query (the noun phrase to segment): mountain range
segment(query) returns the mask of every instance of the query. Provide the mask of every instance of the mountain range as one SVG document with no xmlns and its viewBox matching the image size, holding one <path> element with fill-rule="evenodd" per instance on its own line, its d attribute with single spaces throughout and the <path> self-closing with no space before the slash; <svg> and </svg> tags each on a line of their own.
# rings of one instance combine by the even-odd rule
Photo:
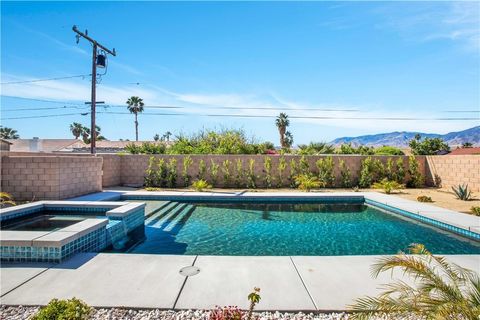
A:
<svg viewBox="0 0 480 320">
<path fill-rule="evenodd" d="M 332 145 L 340 145 L 346 143 L 350 143 L 355 146 L 361 145 L 374 146 L 381 146 L 385 145 L 399 147 L 407 147 L 410 140 L 414 138 L 416 134 L 420 134 L 422 138 L 428 137 L 431 138 L 441 138 L 452 147 L 460 145 L 466 142 L 469 142 L 476 146 L 480 146 L 480 126 L 476 126 L 459 132 L 452 132 L 445 134 L 437 134 L 417 132 L 400 132 L 382 133 L 378 134 L 353 137 L 344 137 L 338 138 L 330 142 Z"/>
</svg>

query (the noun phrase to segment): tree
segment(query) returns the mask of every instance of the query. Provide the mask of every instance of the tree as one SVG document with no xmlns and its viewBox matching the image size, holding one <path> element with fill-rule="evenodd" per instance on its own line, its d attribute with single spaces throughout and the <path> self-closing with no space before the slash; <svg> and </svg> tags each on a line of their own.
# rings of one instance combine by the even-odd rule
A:
<svg viewBox="0 0 480 320">
<path fill-rule="evenodd" d="M 158 133 L 156 134 L 155 134 L 153 138 L 155 142 L 156 141 L 159 141 L 160 139 L 160 137 Z"/>
<path fill-rule="evenodd" d="M 144 110 L 144 104 L 143 99 L 140 98 L 136 96 L 132 96 L 126 102 L 128 106 L 127 107 L 129 111 L 135 115 L 135 123 L 136 141 L 138 141 L 138 113 L 142 113 Z"/>
<path fill-rule="evenodd" d="M 288 130 L 285 134 L 284 142 L 285 146 L 285 148 L 290 148 L 293 144 L 293 136 Z"/>
<path fill-rule="evenodd" d="M 91 131 L 89 128 L 85 127 L 83 129 L 82 136 L 82 140 L 85 142 L 83 143 L 89 144 L 91 141 Z M 101 135 L 101 129 L 97 124 L 96 127 L 96 141 L 100 141 L 105 140 L 107 139 L 105 137 Z"/>
<path fill-rule="evenodd" d="M 281 114 L 277 117 L 275 122 L 279 132 L 280 138 L 280 144 L 282 148 L 287 148 L 286 142 L 285 139 L 287 131 L 286 132 L 288 125 L 289 127 L 290 122 L 286 113 L 279 113 Z"/>
<path fill-rule="evenodd" d="M 19 139 L 20 137 L 17 132 L 18 131 L 11 128 L 0 126 L 0 138 L 5 139 Z"/>
<path fill-rule="evenodd" d="M 169 141 L 170 137 L 172 134 L 170 131 L 168 131 L 162 136 L 162 140 L 164 140 Z"/>
<path fill-rule="evenodd" d="M 83 136 L 84 130 L 85 132 L 85 128 L 82 124 L 75 122 L 73 122 L 70 126 L 70 130 L 76 140 L 77 139 L 81 136 Z"/>
<path fill-rule="evenodd" d="M 408 275 L 415 280 L 415 287 L 404 281 L 398 280 L 394 283 L 385 285 L 385 291 L 377 297 L 367 297 L 358 299 L 352 309 L 355 313 L 351 314 L 352 319 L 370 319 L 374 316 L 380 314 L 400 315 L 408 314 L 415 318 L 424 319 L 473 319 L 480 319 L 480 278 L 474 271 L 466 269 L 449 262 L 443 257 L 433 255 L 421 244 L 412 244 L 409 249 L 412 255 L 401 252 L 394 256 L 389 256 L 380 259 L 372 268 L 372 274 L 376 277 L 381 273 L 401 268 L 403 274 Z"/>
<path fill-rule="evenodd" d="M 421 141 L 421 135 L 417 134 L 414 139 L 410 140 L 409 145 L 413 154 L 416 155 L 434 155 L 441 151 L 450 151 L 450 148 L 446 142 L 441 138 L 426 138 Z"/>
<path fill-rule="evenodd" d="M 474 145 L 470 142 L 465 142 L 462 144 L 462 148 L 472 148 L 473 146 Z"/>
</svg>

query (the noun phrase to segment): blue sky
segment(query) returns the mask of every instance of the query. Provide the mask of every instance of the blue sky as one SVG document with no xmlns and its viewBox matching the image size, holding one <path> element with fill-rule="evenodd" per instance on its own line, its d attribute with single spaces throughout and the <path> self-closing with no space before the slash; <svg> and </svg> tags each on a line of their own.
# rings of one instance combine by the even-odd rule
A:
<svg viewBox="0 0 480 320">
<path fill-rule="evenodd" d="M 242 128 L 259 139 L 279 142 L 274 120 L 280 109 L 293 117 L 290 128 L 296 143 L 331 140 L 337 137 L 404 130 L 444 133 L 468 128 L 480 124 L 480 2 L 474 2 L 240 2 L 13 2 L 1 1 L 1 82 L 7 82 L 90 74 L 91 46 L 83 39 L 77 45 L 71 28 L 74 24 L 106 46 L 117 50 L 117 57 L 110 57 L 108 70 L 98 87 L 97 96 L 111 107 L 99 109 L 99 113 L 97 121 L 108 139 L 134 139 L 133 115 L 126 114 L 125 102 L 130 95 L 140 95 L 148 106 L 175 106 L 179 109 L 147 108 L 144 114 L 139 116 L 141 141 L 152 139 L 153 134 L 168 131 L 190 133 L 202 128 Z M 71 138 L 68 126 L 74 121 L 89 124 L 89 116 L 79 114 L 88 111 L 83 103 L 90 100 L 89 77 L 27 83 L 1 85 L 1 125 L 16 128 L 22 137 Z M 422 121 L 357 119 L 357 118 L 426 118 Z M 261 116 L 256 118 L 204 116 L 213 114 Z M 460 121 L 430 120 L 451 117 L 473 119 Z M 14 119 L 30 116 L 47 116 L 42 118 Z M 182 114 L 168 116 L 157 113 Z M 314 117 L 330 117 L 334 119 L 319 119 Z"/>
</svg>

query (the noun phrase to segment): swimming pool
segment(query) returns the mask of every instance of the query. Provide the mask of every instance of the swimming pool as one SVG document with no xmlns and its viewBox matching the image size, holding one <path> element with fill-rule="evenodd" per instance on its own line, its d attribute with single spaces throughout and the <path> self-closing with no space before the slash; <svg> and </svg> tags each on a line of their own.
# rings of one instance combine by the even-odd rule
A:
<svg viewBox="0 0 480 320">
<path fill-rule="evenodd" d="M 270 202 L 266 203 L 254 202 L 226 202 L 172 201 L 138 200 L 147 203 L 148 216 L 145 222 L 146 240 L 130 249 L 130 253 L 163 254 L 205 255 L 264 256 L 308 255 L 323 256 L 396 254 L 399 250 L 404 250 L 412 243 L 422 243 L 433 252 L 439 254 L 480 254 L 480 242 L 462 237 L 409 218 L 361 202 L 341 203 L 306 203 Z"/>
</svg>

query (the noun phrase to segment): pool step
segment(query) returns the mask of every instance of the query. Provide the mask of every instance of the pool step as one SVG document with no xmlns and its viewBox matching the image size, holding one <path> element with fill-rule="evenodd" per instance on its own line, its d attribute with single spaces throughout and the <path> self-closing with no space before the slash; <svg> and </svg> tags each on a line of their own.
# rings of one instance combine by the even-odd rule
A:
<svg viewBox="0 0 480 320">
<path fill-rule="evenodd" d="M 191 213 L 194 209 L 194 205 L 190 204 L 186 204 L 185 206 L 177 211 L 178 213 L 176 217 L 169 221 L 169 223 L 163 230 L 167 232 L 170 232 L 174 230 L 177 226 L 181 226 L 188 218 Z"/>
<path fill-rule="evenodd" d="M 170 204 L 171 204 L 171 201 L 166 201 L 159 203 L 157 206 L 153 207 L 153 209 L 144 217 L 147 218 L 148 218 L 152 216 L 156 213 L 158 212 Z M 147 207 L 148 209 L 148 205 L 147 203 Z"/>
<path fill-rule="evenodd" d="M 176 206 L 160 219 L 158 219 L 155 223 L 150 225 L 151 227 L 163 229 L 170 224 L 170 222 L 174 220 L 180 213 L 188 204 L 184 203 L 177 203 L 177 206 Z"/>
<path fill-rule="evenodd" d="M 166 216 L 176 207 L 181 203 L 175 202 L 171 202 L 164 206 L 155 213 L 145 220 L 145 225 L 151 226 L 151 225 L 155 224 Z"/>
</svg>

